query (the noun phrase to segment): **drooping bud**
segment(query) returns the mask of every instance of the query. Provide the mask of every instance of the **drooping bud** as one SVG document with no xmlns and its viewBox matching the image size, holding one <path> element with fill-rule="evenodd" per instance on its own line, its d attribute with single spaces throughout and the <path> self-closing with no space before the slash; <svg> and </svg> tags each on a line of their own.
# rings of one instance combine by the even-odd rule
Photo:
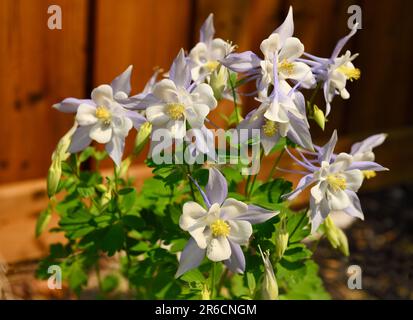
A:
<svg viewBox="0 0 413 320">
<path fill-rule="evenodd" d="M 61 161 L 57 159 L 53 160 L 51 165 L 48 171 L 47 180 L 47 191 L 49 198 L 50 198 L 56 194 L 57 190 L 60 180 L 62 172 Z"/>
<path fill-rule="evenodd" d="M 148 122 L 145 122 L 140 128 L 137 135 L 135 142 L 134 150 L 133 153 L 134 155 L 138 155 L 142 150 L 146 144 L 149 139 L 150 134 L 152 129 L 152 124 Z"/>
<path fill-rule="evenodd" d="M 275 259 L 280 260 L 284 254 L 285 251 L 288 245 L 289 235 L 287 231 L 286 224 L 286 219 L 282 219 L 280 223 L 280 226 L 275 235 Z"/>
<path fill-rule="evenodd" d="M 348 240 L 344 232 L 339 228 L 335 225 L 332 219 L 329 214 L 325 220 L 324 223 L 325 234 L 326 234 L 328 240 L 333 248 L 340 250 L 345 256 L 349 256 L 349 251 Z"/>
<path fill-rule="evenodd" d="M 61 179 L 62 169 L 61 163 L 66 160 L 71 155 L 68 151 L 69 147 L 71 143 L 71 139 L 77 127 L 76 121 L 73 126 L 59 141 L 55 150 L 52 155 L 52 162 L 48 172 L 47 181 L 47 191 L 49 198 L 55 195 L 57 190 L 60 179 Z"/>
<path fill-rule="evenodd" d="M 278 287 L 274 272 L 274 270 L 270 261 L 269 254 L 267 250 L 264 254 L 259 246 L 259 248 L 263 260 L 264 266 L 264 275 L 263 280 L 261 286 L 261 298 L 264 300 L 277 300 L 278 298 Z"/>
<path fill-rule="evenodd" d="M 325 127 L 326 118 L 325 120 L 324 112 L 315 105 L 313 107 L 313 118 L 315 121 L 319 126 L 323 131 Z"/>
<path fill-rule="evenodd" d="M 211 74 L 210 76 L 210 80 L 209 84 L 213 90 L 214 96 L 218 101 L 222 98 L 222 94 L 225 88 L 227 81 L 227 70 L 224 66 L 220 66 L 214 70 Z"/>
</svg>

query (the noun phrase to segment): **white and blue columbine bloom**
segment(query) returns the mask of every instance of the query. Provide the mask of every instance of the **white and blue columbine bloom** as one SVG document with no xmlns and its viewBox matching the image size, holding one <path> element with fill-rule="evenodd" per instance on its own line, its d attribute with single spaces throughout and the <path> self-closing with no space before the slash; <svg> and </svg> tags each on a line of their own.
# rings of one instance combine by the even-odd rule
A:
<svg viewBox="0 0 413 320">
<path fill-rule="evenodd" d="M 211 73 L 216 72 L 220 65 L 220 61 L 226 57 L 230 53 L 234 50 L 234 46 L 220 38 L 214 38 L 215 30 L 213 23 L 213 14 L 210 14 L 202 26 L 200 32 L 200 41 L 193 47 L 188 56 L 192 79 L 194 81 L 199 81 L 208 77 Z"/>
<path fill-rule="evenodd" d="M 78 106 L 76 114 L 76 120 L 78 127 L 72 137 L 72 141 L 69 150 L 72 154 L 80 151 L 87 147 L 93 140 L 101 144 L 105 144 L 105 148 L 112 160 L 119 166 L 121 162 L 125 143 L 125 139 L 132 127 L 134 127 L 138 130 L 142 124 L 146 122 L 145 118 L 136 112 L 128 110 L 114 100 L 113 90 L 111 86 L 107 85 L 101 85 L 93 90 L 91 94 L 92 98 L 90 103 L 83 103 Z"/>
<path fill-rule="evenodd" d="M 164 79 L 155 84 L 151 94 L 145 99 L 147 104 L 146 109 L 146 116 L 148 120 L 153 126 L 153 131 L 160 128 L 167 129 L 173 139 L 182 139 L 186 136 L 187 121 L 192 128 L 202 128 L 204 124 L 205 119 L 209 112 L 217 106 L 217 102 L 214 96 L 212 88 L 207 84 L 203 83 L 198 85 L 191 84 L 191 75 L 183 50 L 181 50 L 175 59 L 169 72 L 169 79 Z"/>
<path fill-rule="evenodd" d="M 293 37 L 294 27 L 292 8 L 290 7 L 288 14 L 284 22 L 266 39 L 262 41 L 260 48 L 264 58 L 262 59 L 252 52 L 248 51 L 241 53 L 234 53 L 230 54 L 223 60 L 223 64 L 233 71 L 245 73 L 253 79 L 257 79 L 259 93 L 265 90 L 271 85 L 276 88 L 279 82 L 290 80 L 295 83 L 297 87 L 312 88 L 317 83 L 309 65 L 299 60 L 304 52 L 304 46 L 298 38 Z"/>
<path fill-rule="evenodd" d="M 57 110 L 68 113 L 76 113 L 76 122 L 78 126 L 72 137 L 71 144 L 69 148 L 69 153 L 77 153 L 88 147 L 93 140 L 101 144 L 105 144 L 105 148 L 109 155 L 116 164 L 120 165 L 122 158 L 125 143 L 125 139 L 132 127 L 138 129 L 147 120 L 136 112 L 126 109 L 127 105 L 122 103 L 130 103 L 128 96 L 131 90 L 130 81 L 132 66 L 129 66 L 123 73 L 114 79 L 110 85 L 104 84 L 92 90 L 91 99 L 84 99 L 68 98 L 53 106 Z"/>
<path fill-rule="evenodd" d="M 364 180 L 363 170 L 381 171 L 388 170 L 374 161 L 354 161 L 353 156 L 346 153 L 341 153 L 337 155 L 333 153 L 337 140 L 337 134 L 335 130 L 330 140 L 325 146 L 318 148 L 317 158 L 315 161 L 307 159 L 300 151 L 298 151 L 303 160 L 297 158 L 288 151 L 293 159 L 308 172 L 299 172 L 305 175 L 299 182 L 295 190 L 283 197 L 290 199 L 295 197 L 310 185 L 314 185 L 311 189 L 309 214 L 312 226 L 312 232 L 315 232 L 328 215 L 335 211 L 342 211 L 353 217 L 364 219 L 364 217 L 358 197 L 356 193 Z M 321 166 L 315 166 L 317 162 Z"/>
<path fill-rule="evenodd" d="M 359 54 L 351 54 L 351 52 L 347 50 L 345 54 L 339 55 L 343 48 L 350 39 L 357 31 L 358 23 L 352 29 L 349 34 L 339 40 L 330 58 L 321 58 L 307 53 L 303 54 L 310 59 L 298 59 L 310 65 L 317 81 L 322 84 L 323 91 L 326 104 L 326 116 L 330 113 L 331 105 L 334 96 L 339 95 L 344 99 L 348 99 L 350 95 L 346 88 L 347 80 L 351 81 L 359 79 L 360 75 L 360 70 L 354 66 L 352 62 Z"/>
<path fill-rule="evenodd" d="M 191 237 L 183 251 L 180 258 L 179 267 L 175 277 L 178 277 L 188 271 L 199 266 L 206 255 L 212 262 L 223 261 L 231 271 L 239 273 L 245 271 L 245 258 L 240 245 L 247 245 L 252 233 L 252 224 L 261 223 L 275 216 L 278 212 L 270 211 L 254 205 L 248 205 L 240 201 L 230 198 L 227 199 L 227 184 L 226 180 L 220 172 L 215 168 L 209 169 L 209 178 L 205 193 L 197 186 L 203 197 L 207 209 L 195 202 L 191 201 L 184 204 L 183 211 L 179 224 L 182 229 L 189 232 Z"/>
<path fill-rule="evenodd" d="M 281 137 L 287 137 L 292 141 L 300 146 L 309 150 L 313 149 L 312 141 L 309 129 L 309 125 L 306 117 L 305 108 L 305 101 L 303 95 L 297 91 L 289 94 L 291 89 L 285 81 L 280 84 L 278 99 L 276 101 L 273 95 L 267 98 L 262 98 L 260 106 L 249 113 L 237 128 L 252 131 L 259 128 L 259 138 L 265 154 L 268 155 Z M 271 109 L 271 119 L 268 119 L 268 109 L 273 108 L 275 104 L 275 111 Z M 247 138 L 251 138 L 252 133 L 248 132 Z"/>
</svg>

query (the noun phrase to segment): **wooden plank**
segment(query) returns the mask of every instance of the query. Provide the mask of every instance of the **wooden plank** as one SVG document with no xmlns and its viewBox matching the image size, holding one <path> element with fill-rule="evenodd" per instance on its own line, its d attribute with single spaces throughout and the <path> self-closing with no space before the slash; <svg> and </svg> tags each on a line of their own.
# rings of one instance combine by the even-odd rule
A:
<svg viewBox="0 0 413 320">
<path fill-rule="evenodd" d="M 391 2 L 379 1 L 373 5 L 367 1 L 361 1 L 363 24 L 363 28 L 355 38 L 360 55 L 355 62 L 361 69 L 361 77 L 354 89 L 352 102 L 353 106 L 347 116 L 348 120 L 344 125 L 353 130 L 362 130 L 366 129 L 383 130 L 413 124 L 413 120 L 411 108 L 411 92 L 413 85 L 410 73 L 413 68 L 413 48 L 411 40 L 411 31 L 413 27 L 413 20 L 410 15 L 413 10 L 413 2 L 400 0 Z"/>
<path fill-rule="evenodd" d="M 60 114 L 49 107 L 66 96 L 84 97 L 85 52 L 87 13 L 87 2 L 80 0 L 57 0 L 52 3 L 62 7 L 63 30 L 49 30 L 47 25 L 49 1 L 21 1 L 5 0 L 0 3 L 0 71 L 0 94 L 2 98 L 2 115 L 0 122 L 0 183 L 42 177 L 46 174 L 50 161 L 50 157 L 56 143 L 62 134 L 69 128 L 72 121 L 70 116 Z"/>
</svg>

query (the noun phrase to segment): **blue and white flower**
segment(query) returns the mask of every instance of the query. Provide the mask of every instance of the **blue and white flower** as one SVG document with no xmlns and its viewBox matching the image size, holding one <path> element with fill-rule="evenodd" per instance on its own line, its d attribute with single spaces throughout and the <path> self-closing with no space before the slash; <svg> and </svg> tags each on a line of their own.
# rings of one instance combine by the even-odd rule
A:
<svg viewBox="0 0 413 320">
<path fill-rule="evenodd" d="M 181 255 L 179 268 L 175 276 L 178 277 L 188 271 L 199 266 L 206 255 L 212 261 L 223 261 L 228 268 L 234 272 L 243 272 L 245 269 L 245 258 L 240 245 L 247 244 L 252 234 L 252 224 L 264 222 L 278 214 L 278 212 L 271 211 L 252 205 L 248 205 L 240 201 L 230 198 L 227 199 L 227 181 L 216 168 L 209 169 L 209 179 L 206 188 L 206 193 L 196 184 L 203 197 L 207 209 L 195 202 L 191 201 L 184 204 L 183 211 L 179 224 L 182 229 L 189 232 L 191 237 Z"/>
<path fill-rule="evenodd" d="M 315 161 L 308 160 L 300 151 L 298 151 L 303 160 L 297 158 L 286 149 L 292 158 L 300 165 L 308 171 L 301 173 L 305 175 L 299 182 L 295 190 L 289 194 L 283 196 L 289 199 L 293 199 L 305 189 L 311 185 L 315 185 L 311 188 L 310 205 L 310 218 L 312 226 L 312 232 L 315 232 L 319 226 L 332 211 L 342 211 L 353 217 L 364 219 L 364 217 L 358 197 L 356 193 L 359 189 L 364 179 L 363 170 L 383 171 L 388 170 L 375 162 L 367 161 L 354 161 L 353 156 L 346 153 L 341 153 L 335 156 L 333 152 L 337 141 L 337 134 L 335 130 L 330 140 L 324 147 L 318 149 L 317 161 L 321 166 L 315 166 Z"/>
<path fill-rule="evenodd" d="M 191 85 L 191 77 L 189 68 L 187 64 L 183 50 L 181 50 L 175 60 L 169 72 L 169 79 L 164 79 L 155 84 L 149 98 L 147 99 L 148 103 L 146 110 L 146 116 L 148 120 L 153 126 L 153 130 L 160 128 L 168 129 L 173 139 L 183 139 L 186 135 L 187 121 L 192 128 L 201 128 L 204 124 L 205 119 L 209 112 L 217 106 L 217 102 L 213 95 L 213 91 L 209 85 L 204 83 L 197 85 Z"/>
</svg>

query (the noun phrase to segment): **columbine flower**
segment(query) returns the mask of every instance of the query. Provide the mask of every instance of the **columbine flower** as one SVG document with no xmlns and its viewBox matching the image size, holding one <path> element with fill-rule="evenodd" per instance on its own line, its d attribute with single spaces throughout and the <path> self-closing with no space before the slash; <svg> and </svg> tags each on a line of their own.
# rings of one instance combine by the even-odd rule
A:
<svg viewBox="0 0 413 320">
<path fill-rule="evenodd" d="M 229 43 L 219 38 L 214 38 L 215 31 L 213 23 L 213 14 L 210 14 L 202 26 L 200 32 L 200 40 L 190 52 L 188 57 L 190 62 L 192 79 L 195 81 L 201 80 L 208 76 L 217 70 L 220 65 L 220 61 L 233 51 L 234 47 Z"/>
<path fill-rule="evenodd" d="M 201 128 L 204 124 L 205 119 L 209 112 L 216 107 L 217 103 L 210 86 L 204 83 L 197 85 L 194 89 L 190 86 L 191 82 L 191 78 L 188 66 L 186 62 L 183 50 L 181 50 L 174 62 L 169 73 L 169 79 L 163 79 L 154 86 L 151 96 L 152 100 L 148 105 L 146 112 L 147 120 L 153 124 L 154 128 L 167 128 L 174 139 L 180 139 L 184 138 L 186 131 L 186 122 L 188 122 L 192 128 Z"/>
<path fill-rule="evenodd" d="M 352 55 L 350 51 L 346 51 L 346 53 L 340 56 L 339 55 L 342 49 L 349 40 L 357 31 L 358 24 L 356 24 L 348 35 L 342 38 L 337 44 L 330 58 L 321 58 L 306 53 L 304 54 L 312 60 L 302 59 L 298 60 L 308 63 L 312 66 L 312 70 L 316 77 L 317 81 L 322 83 L 323 90 L 326 103 L 326 117 L 329 113 L 331 108 L 331 103 L 335 95 L 339 95 L 344 99 L 348 99 L 350 95 L 346 88 L 347 80 L 351 81 L 359 79 L 360 75 L 360 70 L 354 66 L 352 62 L 359 54 Z"/>
<path fill-rule="evenodd" d="M 91 102 L 80 104 L 77 109 L 76 120 L 79 126 L 73 135 L 71 144 L 69 150 L 72 154 L 80 151 L 87 147 L 93 140 L 106 145 L 106 150 L 115 163 L 119 166 L 121 162 L 125 142 L 125 138 L 133 125 L 137 130 L 147 120 L 136 112 L 124 109 L 119 103 L 115 101 L 112 87 L 108 85 L 102 85 L 92 91 L 92 98 Z"/>
<path fill-rule="evenodd" d="M 275 216 L 278 212 L 271 211 L 252 205 L 248 205 L 240 201 L 230 198 L 227 199 L 227 182 L 220 172 L 214 168 L 209 169 L 209 179 L 206 188 L 206 194 L 197 186 L 205 202 L 207 210 L 197 203 L 192 201 L 184 204 L 183 213 L 180 219 L 180 227 L 184 230 L 190 232 L 191 238 L 181 254 L 179 268 L 175 276 L 178 277 L 189 270 L 198 267 L 206 255 L 211 261 L 223 261 L 230 270 L 234 272 L 243 272 L 245 268 L 245 258 L 240 245 L 247 244 L 252 233 L 252 228 L 251 224 L 257 223 L 261 223 Z"/>
<path fill-rule="evenodd" d="M 294 27 L 293 18 L 292 7 L 290 7 L 288 14 L 282 25 L 278 28 L 266 39 L 261 43 L 260 47 L 265 59 L 261 59 L 253 53 L 249 51 L 241 53 L 230 54 L 227 58 L 223 60 L 223 64 L 234 71 L 247 73 L 254 78 L 258 78 L 258 87 L 259 91 L 266 90 L 269 85 L 278 86 L 277 81 L 293 80 L 299 84 L 297 85 L 307 88 L 313 87 L 316 83 L 310 67 L 297 59 L 304 53 L 304 46 L 299 39 L 293 36 Z"/>
<path fill-rule="evenodd" d="M 265 154 L 269 154 L 272 149 L 281 137 L 287 137 L 294 142 L 303 147 L 312 150 L 313 148 L 309 127 L 305 114 L 305 100 L 301 93 L 297 91 L 290 96 L 286 93 L 291 89 L 287 83 L 282 82 L 279 89 L 281 93 L 277 102 L 272 97 L 263 99 L 260 107 L 250 112 L 242 122 L 238 126 L 239 129 L 260 129 L 260 141 L 263 147 Z"/>
<path fill-rule="evenodd" d="M 333 158 L 333 151 L 337 141 L 337 134 L 335 130 L 330 140 L 324 147 L 318 149 L 318 160 L 320 163 L 320 167 L 314 165 L 314 161 L 307 160 L 299 150 L 299 152 L 304 161 L 299 160 L 286 149 L 287 151 L 296 162 L 308 170 L 309 173 L 303 172 L 305 175 L 299 182 L 295 190 L 284 197 L 292 199 L 310 185 L 315 184 L 311 189 L 310 204 L 310 215 L 312 226 L 312 232 L 315 232 L 319 226 L 330 213 L 334 211 L 343 211 L 353 217 L 364 218 L 358 197 L 356 193 L 360 187 L 363 181 L 363 175 L 362 170 L 382 171 L 387 169 L 374 162 L 366 161 L 353 161 L 353 156 L 342 152 Z"/>
</svg>

